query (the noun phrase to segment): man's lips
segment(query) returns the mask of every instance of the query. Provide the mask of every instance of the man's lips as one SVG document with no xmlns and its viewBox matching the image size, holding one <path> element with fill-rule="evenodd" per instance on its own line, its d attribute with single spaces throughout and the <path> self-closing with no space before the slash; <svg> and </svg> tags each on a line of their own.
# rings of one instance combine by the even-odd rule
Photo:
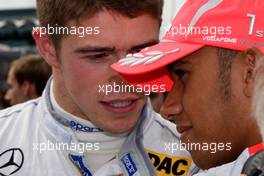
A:
<svg viewBox="0 0 264 176">
<path fill-rule="evenodd" d="M 121 99 L 115 99 L 104 101 L 100 101 L 101 104 L 109 111 L 116 113 L 124 113 L 132 111 L 136 106 L 136 101 L 137 103 L 138 98 L 123 98 Z"/>
</svg>

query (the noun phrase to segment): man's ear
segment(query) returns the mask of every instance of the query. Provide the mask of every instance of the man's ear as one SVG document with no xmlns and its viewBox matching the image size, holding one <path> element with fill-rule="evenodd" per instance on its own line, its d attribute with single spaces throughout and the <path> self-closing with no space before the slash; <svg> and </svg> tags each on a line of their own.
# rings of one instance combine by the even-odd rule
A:
<svg viewBox="0 0 264 176">
<path fill-rule="evenodd" d="M 30 83 L 28 81 L 24 81 L 21 86 L 21 88 L 25 97 L 29 97 L 30 95 Z"/>
<path fill-rule="evenodd" d="M 33 34 L 33 38 L 34 38 L 37 45 L 39 49 L 39 51 L 41 55 L 49 65 L 56 68 L 59 67 L 59 61 L 57 57 L 56 50 L 54 45 L 50 38 L 49 38 L 47 34 L 41 34 L 40 28 L 39 31 L 35 31 Z"/>
<path fill-rule="evenodd" d="M 244 61 L 245 67 L 243 78 L 244 82 L 244 88 L 243 93 L 244 91 L 245 96 L 250 97 L 252 97 L 253 93 L 253 89 L 255 73 L 254 72 L 256 65 L 257 62 L 263 55 L 260 50 L 259 50 L 256 48 L 249 48 L 243 53 L 245 53 L 244 57 Z"/>
<path fill-rule="evenodd" d="M 28 98 L 32 98 L 36 96 L 37 96 L 37 94 L 35 88 L 35 84 L 33 84 L 28 81 L 24 81 L 22 84 L 21 88 L 22 88 L 24 96 Z"/>
</svg>

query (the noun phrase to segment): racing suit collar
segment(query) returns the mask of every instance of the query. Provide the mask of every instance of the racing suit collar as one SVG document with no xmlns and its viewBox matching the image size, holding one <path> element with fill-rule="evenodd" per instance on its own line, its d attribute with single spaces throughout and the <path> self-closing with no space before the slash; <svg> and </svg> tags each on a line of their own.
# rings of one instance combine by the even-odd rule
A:
<svg viewBox="0 0 264 176">
<path fill-rule="evenodd" d="M 53 80 L 51 80 L 50 88 L 50 92 L 49 97 L 50 95 L 50 101 L 53 108 L 56 112 L 68 120 L 73 122 L 70 127 L 74 130 L 81 132 L 102 132 L 103 130 L 94 126 L 90 121 L 86 120 L 85 120 L 74 115 L 69 113 L 62 108 L 57 102 L 54 96 L 53 89 Z M 88 128 L 85 128 L 86 127 Z"/>
</svg>

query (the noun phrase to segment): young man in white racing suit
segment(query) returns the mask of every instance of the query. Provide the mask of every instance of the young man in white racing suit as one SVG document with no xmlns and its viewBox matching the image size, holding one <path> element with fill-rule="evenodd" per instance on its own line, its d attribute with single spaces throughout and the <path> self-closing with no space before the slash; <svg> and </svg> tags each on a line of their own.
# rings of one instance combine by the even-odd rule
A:
<svg viewBox="0 0 264 176">
<path fill-rule="evenodd" d="M 162 0 L 143 0 L 139 1 L 129 0 L 75 0 L 71 1 L 61 0 L 52 1 L 46 0 L 37 0 L 37 9 L 41 27 L 34 29 L 34 36 L 40 52 L 43 57 L 52 68 L 53 74 L 41 98 L 0 111 L 0 175 L 39 176 L 53 176 L 57 175 L 70 176 L 82 175 L 86 176 L 95 175 L 139 175 L 143 176 L 164 175 L 191 175 L 197 171 L 187 151 L 180 146 L 178 134 L 174 132 L 175 126 L 163 119 L 158 114 L 154 113 L 144 93 L 140 93 L 129 91 L 110 91 L 118 86 L 127 85 L 126 81 L 117 73 L 111 69 L 110 65 L 127 54 L 134 53 L 143 48 L 158 42 L 159 29 L 161 18 Z"/>
</svg>

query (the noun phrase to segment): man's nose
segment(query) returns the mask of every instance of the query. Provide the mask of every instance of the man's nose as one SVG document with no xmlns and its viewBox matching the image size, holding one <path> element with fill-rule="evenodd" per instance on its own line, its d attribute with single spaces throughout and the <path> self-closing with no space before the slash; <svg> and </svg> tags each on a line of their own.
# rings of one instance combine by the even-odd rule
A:
<svg viewBox="0 0 264 176">
<path fill-rule="evenodd" d="M 9 89 L 5 94 L 4 99 L 5 101 L 9 102 L 11 98 Z"/>
<path fill-rule="evenodd" d="M 116 58 L 117 56 L 118 60 L 125 58 L 127 55 L 128 54 L 127 51 L 120 51 L 116 53 Z"/>
<path fill-rule="evenodd" d="M 114 83 L 122 85 L 125 84 L 130 84 L 121 76 L 123 75 L 121 75 L 110 67 L 108 68 L 110 69 L 109 76 L 109 80 L 108 80 L 110 84 L 116 82 Z M 115 62 L 116 62 L 121 59 L 125 57 L 126 57 L 127 53 L 128 52 L 122 51 L 118 51 L 115 56 Z"/>
<path fill-rule="evenodd" d="M 183 91 L 180 85 L 175 84 L 171 92 L 165 94 L 165 98 L 160 110 L 161 115 L 166 119 L 170 121 L 174 121 L 175 117 L 180 114 L 183 110 L 182 101 L 182 91 Z"/>
</svg>

